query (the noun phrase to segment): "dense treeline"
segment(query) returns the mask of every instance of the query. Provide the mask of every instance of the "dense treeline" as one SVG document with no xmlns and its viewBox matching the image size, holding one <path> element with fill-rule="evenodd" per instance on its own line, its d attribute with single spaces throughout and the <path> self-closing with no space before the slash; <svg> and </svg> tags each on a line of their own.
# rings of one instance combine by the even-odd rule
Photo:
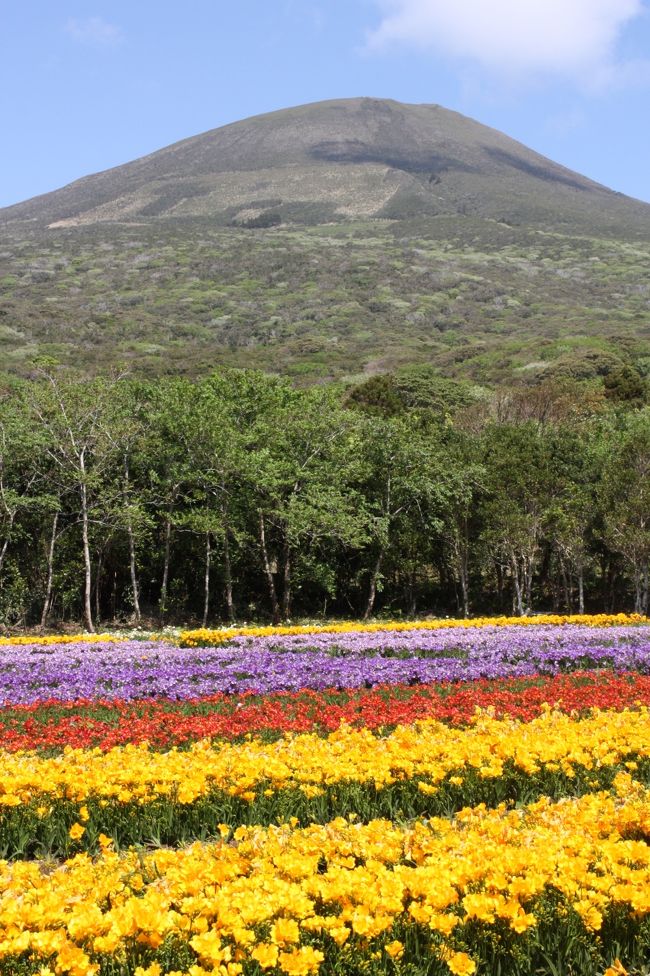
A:
<svg viewBox="0 0 650 976">
<path fill-rule="evenodd" d="M 333 387 L 297 390 L 284 380 L 249 371 L 224 370 L 204 380 L 168 379 L 149 384 L 118 376 L 85 382 L 53 371 L 7 390 L 0 402 L 0 617 L 7 626 L 43 626 L 78 621 L 91 630 L 103 621 L 171 623 L 325 615 L 521 613 L 532 610 L 648 610 L 648 568 L 650 557 L 650 413 L 643 388 L 625 376 L 605 387 L 543 385 L 488 397 L 416 369 L 407 374 L 373 379 L 351 391 Z"/>
</svg>

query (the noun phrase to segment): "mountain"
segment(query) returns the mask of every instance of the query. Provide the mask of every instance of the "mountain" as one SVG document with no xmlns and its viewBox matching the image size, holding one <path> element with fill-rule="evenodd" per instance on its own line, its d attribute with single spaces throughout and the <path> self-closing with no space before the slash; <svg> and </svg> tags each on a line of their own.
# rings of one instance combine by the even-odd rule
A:
<svg viewBox="0 0 650 976">
<path fill-rule="evenodd" d="M 174 217 L 211 217 L 228 224 L 286 220 L 313 223 L 329 220 L 372 217 L 401 218 L 426 215 L 456 214 L 486 217 L 504 222 L 548 224 L 554 227 L 641 225 L 650 223 L 650 206 L 617 194 L 549 160 L 495 130 L 437 105 L 406 105 L 388 100 L 360 98 L 312 104 L 254 117 L 185 140 L 123 166 L 81 179 L 62 189 L 0 211 L 0 221 L 30 220 L 58 227 L 113 221 L 137 221 Z"/>
<path fill-rule="evenodd" d="M 309 380 L 368 373 L 412 361 L 427 361 L 443 369 L 488 382 L 522 369 L 535 376 L 578 346 L 589 353 L 644 355 L 649 303 L 642 275 L 650 244 L 650 206 L 610 190 L 547 159 L 497 131 L 437 105 L 405 105 L 389 100 L 359 98 L 318 103 L 258 116 L 190 138 L 135 161 L 76 181 L 61 189 L 0 210 L 0 350 L 9 371 L 24 372 L 34 357 L 45 354 L 89 368 L 126 360 L 145 371 L 203 371 L 222 361 L 288 371 Z"/>
</svg>

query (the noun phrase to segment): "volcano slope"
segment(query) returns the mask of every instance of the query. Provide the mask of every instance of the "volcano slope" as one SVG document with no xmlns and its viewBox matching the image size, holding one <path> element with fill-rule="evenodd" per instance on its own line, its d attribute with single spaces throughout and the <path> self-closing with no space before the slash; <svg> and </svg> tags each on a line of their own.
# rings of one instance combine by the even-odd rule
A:
<svg viewBox="0 0 650 976">
<path fill-rule="evenodd" d="M 414 362 L 426 362 L 446 373 L 486 384 L 553 375 L 598 376 L 630 360 L 644 370 L 650 359 L 650 206 L 612 191 L 550 161 L 495 130 L 436 105 L 409 105 L 367 98 L 318 103 L 255 117 L 196 136 L 123 166 L 81 179 L 62 189 L 0 211 L 0 355 L 6 373 L 29 373 L 35 360 L 43 356 L 90 371 L 125 363 L 138 374 L 203 373 L 224 362 L 287 373 L 302 382 L 353 379 Z"/>
</svg>

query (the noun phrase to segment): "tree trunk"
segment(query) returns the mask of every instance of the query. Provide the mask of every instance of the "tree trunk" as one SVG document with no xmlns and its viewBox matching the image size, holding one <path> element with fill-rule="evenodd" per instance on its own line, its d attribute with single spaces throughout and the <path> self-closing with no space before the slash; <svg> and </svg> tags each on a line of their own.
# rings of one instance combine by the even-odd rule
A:
<svg viewBox="0 0 650 976">
<path fill-rule="evenodd" d="M 525 557 L 524 564 L 523 593 L 524 605 L 524 612 L 527 613 L 532 609 L 533 602 L 532 595 L 532 588 L 534 576 L 535 560 L 535 554 L 532 552 Z"/>
<path fill-rule="evenodd" d="M 635 564 L 634 569 L 634 586 L 635 592 L 634 609 L 634 613 L 641 614 L 641 593 L 642 589 L 641 584 L 641 574 L 639 569 Z"/>
<path fill-rule="evenodd" d="M 101 616 L 100 609 L 100 586 L 102 577 L 103 561 L 103 548 L 98 552 L 97 561 L 97 565 L 95 577 L 95 618 L 98 625 Z M 116 612 L 115 581 L 113 587 L 111 606 L 111 619 L 115 620 Z"/>
<path fill-rule="evenodd" d="M 584 590 L 584 572 L 581 565 L 578 572 L 578 611 L 581 615 L 585 613 Z"/>
<path fill-rule="evenodd" d="M 500 610 L 503 611 L 504 605 L 504 575 L 503 568 L 500 562 L 495 562 L 495 570 L 497 581 L 497 589 L 498 605 Z"/>
<path fill-rule="evenodd" d="M 232 573 L 229 538 L 229 527 L 227 517 L 224 522 L 224 564 L 225 586 L 225 591 L 227 611 L 227 616 L 230 623 L 233 623 L 235 618 L 234 608 L 232 578 Z"/>
<path fill-rule="evenodd" d="M 286 620 L 290 619 L 291 609 L 291 550 L 288 542 L 285 538 L 284 548 L 283 571 L 282 616 Z"/>
<path fill-rule="evenodd" d="M 129 553 L 130 573 L 133 597 L 134 620 L 137 627 L 141 622 L 141 615 L 139 597 L 139 588 L 137 575 L 135 539 L 132 520 L 130 512 L 127 519 L 127 530 L 129 545 Z M 129 472 L 128 455 L 125 455 L 124 462 L 126 503 L 128 512 L 129 488 L 129 483 L 130 477 Z"/>
<path fill-rule="evenodd" d="M 616 592 L 617 572 L 613 561 L 611 555 L 607 555 L 607 562 L 606 591 L 606 604 L 607 608 L 606 612 L 613 613 L 616 605 Z"/>
<path fill-rule="evenodd" d="M 209 609 L 210 581 L 211 544 L 210 533 L 206 532 L 205 568 L 204 579 L 204 608 L 202 625 L 205 629 L 207 625 Z"/>
<path fill-rule="evenodd" d="M 456 539 L 455 544 L 457 562 L 459 574 L 459 579 L 461 590 L 463 617 L 469 618 L 469 581 L 467 548 Z"/>
<path fill-rule="evenodd" d="M 263 512 L 259 510 L 259 526 L 260 544 L 263 560 L 264 569 L 268 586 L 272 609 L 272 615 L 273 623 L 276 624 L 280 622 L 280 611 L 274 579 L 269 559 L 266 543 L 265 524 Z"/>
<path fill-rule="evenodd" d="M 117 615 L 117 570 L 114 570 L 113 575 L 111 591 L 110 605 L 111 619 L 115 620 Z M 97 617 L 97 621 L 99 621 L 99 605 L 98 603 Z M 96 592 L 99 598 L 99 585 Z M 98 574 L 98 585 L 100 578 Z"/>
<path fill-rule="evenodd" d="M 1 572 L 7 550 L 8 549 L 10 533 L 14 523 L 15 517 L 15 512 L 12 512 L 9 517 L 9 522 L 6 536 L 3 542 L 2 547 L 0 550 L 0 572 Z"/>
<path fill-rule="evenodd" d="M 89 534 L 89 517 L 87 491 L 85 481 L 85 462 L 82 454 L 79 462 L 82 478 L 80 488 L 82 519 L 82 537 L 84 572 L 84 615 L 86 628 L 90 633 L 94 633 L 95 629 L 93 621 L 91 602 L 92 580 Z"/>
<path fill-rule="evenodd" d="M 414 569 L 409 569 L 407 576 L 407 581 L 405 589 L 406 605 L 406 610 L 407 614 L 410 618 L 414 618 L 416 614 L 417 604 L 416 592 L 417 574 Z"/>
<path fill-rule="evenodd" d="M 373 611 L 376 597 L 377 586 L 384 554 L 382 549 L 379 553 L 371 576 L 367 603 L 363 618 L 364 620 L 368 620 Z"/>
<path fill-rule="evenodd" d="M 469 540 L 468 521 L 467 517 L 463 517 L 460 526 L 454 534 L 454 546 L 458 568 L 462 599 L 463 611 L 464 618 L 469 618 L 470 608 L 469 579 Z"/>
<path fill-rule="evenodd" d="M 59 516 L 57 511 L 54 515 L 49 547 L 48 552 L 46 590 L 44 599 L 40 625 L 40 630 L 42 634 L 46 626 L 52 603 L 53 577 L 54 554 L 56 541 Z"/>
<path fill-rule="evenodd" d="M 136 626 L 139 626 L 141 622 L 141 614 L 139 598 L 139 587 L 137 575 L 135 540 L 131 520 L 129 519 L 128 531 L 130 566 L 130 573 L 133 595 L 134 618 Z"/>
<path fill-rule="evenodd" d="M 560 607 L 561 603 L 559 593 L 559 584 L 553 574 L 550 578 L 550 584 L 552 599 L 551 609 L 554 614 L 560 614 Z"/>
<path fill-rule="evenodd" d="M 522 616 L 524 615 L 523 597 L 519 573 L 519 569 L 516 557 L 512 554 L 511 559 L 511 564 L 514 595 L 514 609 L 517 615 Z"/>
<path fill-rule="evenodd" d="M 462 610 L 464 618 L 469 618 L 469 590 L 466 569 L 463 567 L 460 574 L 460 579 L 462 602 Z"/>
<path fill-rule="evenodd" d="M 570 585 L 565 563 L 563 559 L 560 559 L 560 566 L 563 590 L 564 592 L 564 599 L 567 613 L 571 613 L 573 608 L 573 604 Z"/>
<path fill-rule="evenodd" d="M 162 624 L 167 608 L 168 586 L 169 577 L 170 557 L 171 522 L 169 518 L 165 520 L 164 562 L 159 604 L 159 617 Z"/>
</svg>

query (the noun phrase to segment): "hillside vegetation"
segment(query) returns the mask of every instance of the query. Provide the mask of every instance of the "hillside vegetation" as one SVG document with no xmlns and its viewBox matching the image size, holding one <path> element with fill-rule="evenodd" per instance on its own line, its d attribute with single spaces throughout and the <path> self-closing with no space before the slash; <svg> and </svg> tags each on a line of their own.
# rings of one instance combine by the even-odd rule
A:
<svg viewBox="0 0 650 976">
<path fill-rule="evenodd" d="M 36 234 L 5 240 L 0 259 L 0 359 L 9 372 L 29 375 L 34 360 L 44 356 L 95 372 L 119 363 L 148 376 L 164 373 L 206 374 L 217 364 L 254 366 L 309 382 L 360 377 L 410 363 L 433 364 L 443 373 L 487 384 L 558 374 L 598 375 L 631 358 L 646 370 L 650 353 L 650 284 L 646 281 L 650 244 L 509 228 L 478 219 L 429 218 L 416 221 L 381 221 L 261 230 L 217 229 L 207 221 L 176 222 L 150 227 L 76 228 L 45 238 Z"/>
</svg>

